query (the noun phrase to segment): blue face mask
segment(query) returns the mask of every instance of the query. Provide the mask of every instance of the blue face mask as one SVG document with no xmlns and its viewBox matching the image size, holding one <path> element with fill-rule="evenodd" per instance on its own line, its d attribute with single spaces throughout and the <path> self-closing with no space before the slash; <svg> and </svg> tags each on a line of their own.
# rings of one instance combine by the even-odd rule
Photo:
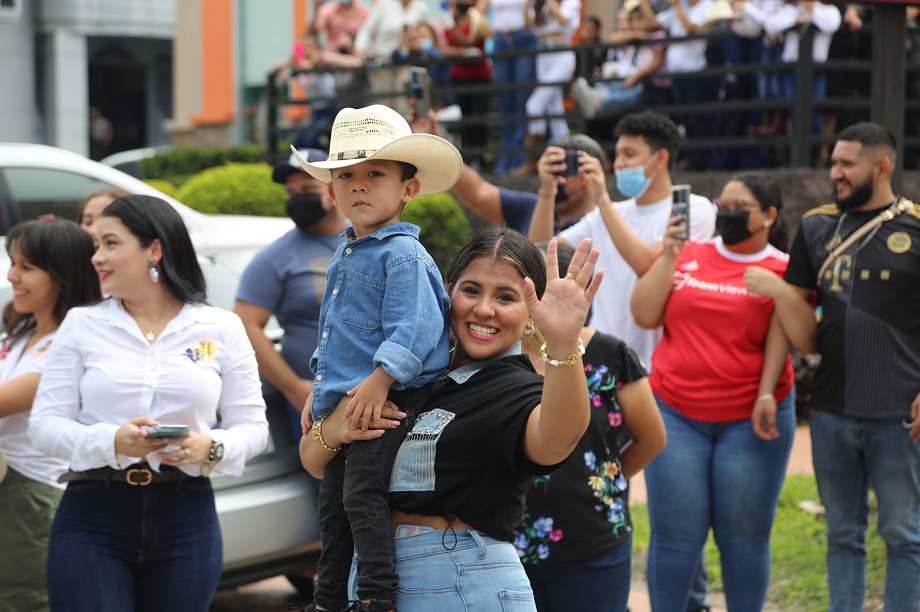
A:
<svg viewBox="0 0 920 612">
<path fill-rule="evenodd" d="M 351 4 L 352 0 L 338 0 L 340 5 L 347 6 Z"/>
<path fill-rule="evenodd" d="M 425 39 L 420 41 L 419 46 L 421 51 L 427 51 L 432 50 L 434 42 L 430 39 Z"/>
<path fill-rule="evenodd" d="M 650 177 L 645 177 L 645 171 L 648 165 L 651 164 L 657 155 L 651 157 L 644 165 L 623 168 L 615 171 L 617 189 L 625 197 L 638 199 L 642 197 L 649 187 L 657 172 Z"/>
</svg>

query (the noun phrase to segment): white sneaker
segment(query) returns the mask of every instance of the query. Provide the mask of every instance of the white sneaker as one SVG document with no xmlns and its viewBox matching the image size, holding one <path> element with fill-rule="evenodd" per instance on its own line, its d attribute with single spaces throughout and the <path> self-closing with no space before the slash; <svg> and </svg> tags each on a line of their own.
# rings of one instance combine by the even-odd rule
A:
<svg viewBox="0 0 920 612">
<path fill-rule="evenodd" d="M 583 77 L 578 77 L 571 86 L 571 90 L 577 102 L 579 110 L 586 119 L 591 119 L 595 117 L 603 102 L 603 93 L 591 87 Z"/>
</svg>

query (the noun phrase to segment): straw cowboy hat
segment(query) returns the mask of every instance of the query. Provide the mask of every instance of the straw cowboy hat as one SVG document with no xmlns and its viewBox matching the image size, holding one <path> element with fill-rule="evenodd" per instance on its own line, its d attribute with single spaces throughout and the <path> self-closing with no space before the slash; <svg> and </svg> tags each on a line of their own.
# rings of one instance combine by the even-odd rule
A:
<svg viewBox="0 0 920 612">
<path fill-rule="evenodd" d="M 459 177 L 462 170 L 462 158 L 458 150 L 445 139 L 429 134 L 413 134 L 408 123 L 398 112 L 384 105 L 372 105 L 362 108 L 343 108 L 337 115 L 332 127 L 328 159 L 311 163 L 301 157 L 295 148 L 291 148 L 302 167 L 313 177 L 325 183 L 332 182 L 332 170 L 357 164 L 372 159 L 406 162 L 418 168 L 416 176 L 421 184 L 418 195 L 429 195 L 446 191 L 452 187 Z"/>
<path fill-rule="evenodd" d="M 713 0 L 713 2 L 708 6 L 704 12 L 704 22 L 699 26 L 703 29 L 708 29 L 713 28 L 725 22 L 737 20 L 743 17 L 743 13 L 735 13 L 729 0 Z"/>
</svg>

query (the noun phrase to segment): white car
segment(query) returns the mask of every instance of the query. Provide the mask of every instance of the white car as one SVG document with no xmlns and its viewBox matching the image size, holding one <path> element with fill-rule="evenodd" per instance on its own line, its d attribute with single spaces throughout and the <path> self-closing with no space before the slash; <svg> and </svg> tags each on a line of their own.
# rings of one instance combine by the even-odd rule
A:
<svg viewBox="0 0 920 612">
<path fill-rule="evenodd" d="M 231 310 L 240 274 L 254 254 L 294 226 L 288 218 L 217 215 L 208 215 L 195 211 L 139 180 L 108 166 L 90 160 L 78 154 L 49 146 L 17 143 L 0 143 L 0 229 L 3 235 L 15 224 L 49 213 L 76 220 L 77 209 L 82 198 L 89 192 L 107 187 L 117 187 L 132 193 L 151 195 L 161 198 L 173 205 L 185 222 L 203 266 L 208 285 L 209 303 Z M 3 273 L 0 289 L 0 301 L 4 301 L 12 295 Z M 0 269 L 6 271 L 9 263 L 0 261 Z"/>
<path fill-rule="evenodd" d="M 116 187 L 132 193 L 156 196 L 170 203 L 180 214 L 189 230 L 207 281 L 208 301 L 213 305 L 231 310 L 241 274 L 255 253 L 294 226 L 288 218 L 215 215 L 199 213 L 137 179 L 115 169 L 62 149 L 34 144 L 0 143 L 0 230 L 4 236 L 0 239 L 0 307 L 12 298 L 12 289 L 5 276 L 10 264 L 5 247 L 5 234 L 15 224 L 49 213 L 76 220 L 77 209 L 86 193 L 108 187 Z M 314 484 L 300 465 L 296 441 L 281 394 L 266 383 L 264 387 L 271 430 L 269 449 L 249 464 L 242 478 L 215 478 L 217 505 L 224 541 L 224 587 L 293 571 L 314 561 L 319 548 L 319 528 L 316 512 Z"/>
</svg>

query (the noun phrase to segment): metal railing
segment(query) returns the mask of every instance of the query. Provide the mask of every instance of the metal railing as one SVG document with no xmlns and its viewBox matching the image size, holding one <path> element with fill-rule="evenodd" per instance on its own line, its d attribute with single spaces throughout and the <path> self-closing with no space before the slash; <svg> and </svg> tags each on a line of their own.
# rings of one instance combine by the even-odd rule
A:
<svg viewBox="0 0 920 612">
<path fill-rule="evenodd" d="M 855 113 L 868 120 L 870 108 L 869 91 L 861 92 L 858 97 L 827 97 L 818 101 L 812 98 L 812 83 L 815 73 L 820 70 L 828 75 L 828 81 L 849 74 L 871 74 L 873 62 L 862 60 L 832 60 L 817 66 L 812 58 L 813 27 L 799 29 L 799 60 L 793 64 L 779 63 L 774 64 L 752 63 L 712 66 L 691 73 L 665 72 L 655 73 L 651 78 L 677 80 L 693 79 L 700 83 L 708 83 L 711 89 L 710 99 L 696 104 L 670 104 L 655 106 L 655 110 L 674 116 L 691 116 L 717 118 L 705 135 L 686 140 L 682 145 L 684 152 L 768 148 L 782 151 L 778 165 L 793 167 L 809 167 L 813 165 L 813 153 L 818 146 L 832 142 L 832 137 L 811 133 L 813 111 Z M 464 157 L 479 157 L 486 154 L 537 153 L 523 145 L 507 148 L 499 147 L 497 133 L 503 123 L 533 119 L 523 114 L 501 115 L 494 101 L 496 93 L 511 90 L 531 90 L 539 85 L 569 86 L 571 81 L 554 83 L 527 82 L 478 84 L 452 83 L 444 87 L 432 83 L 431 99 L 440 99 L 447 95 L 482 95 L 494 98 L 487 114 L 464 116 L 460 121 L 442 122 L 442 131 L 455 131 L 473 125 L 486 126 L 490 131 L 489 145 L 483 147 L 462 146 Z M 267 147 L 273 162 L 284 157 L 286 153 L 278 151 L 279 143 L 289 139 L 304 125 L 283 125 L 280 110 L 287 105 L 335 102 L 352 106 L 361 106 L 409 94 L 395 85 L 392 90 L 374 92 L 368 87 L 352 89 L 333 99 L 293 100 L 286 94 L 285 80 L 291 76 L 272 73 L 267 77 Z M 794 73 L 797 95 L 792 99 L 721 99 L 720 94 L 727 80 L 750 74 L 764 75 Z M 722 135 L 717 119 L 729 113 L 762 113 L 783 110 L 802 120 L 793 121 L 791 132 L 772 135 Z M 634 106 L 587 121 L 577 109 L 562 115 L 574 132 L 590 133 L 609 151 L 613 150 L 612 128 L 617 118 L 626 112 L 640 109 Z M 631 42 L 636 46 L 677 43 L 695 39 L 705 39 L 712 46 L 733 35 L 723 30 L 676 39 Z M 591 50 L 617 48 L 609 43 L 572 47 L 579 56 L 580 75 L 594 82 L 608 82 L 617 79 L 594 79 L 584 72 Z M 411 62 L 412 65 L 441 65 L 482 60 L 481 56 L 468 57 L 434 58 Z M 555 48 L 547 51 L 512 51 L 488 56 L 496 60 L 563 50 Z M 360 80 L 367 72 L 379 69 L 374 65 L 359 69 L 328 69 L 334 73 L 351 73 Z M 904 139 L 905 148 L 920 149 L 920 137 L 908 134 Z M 920 79 L 920 66 L 907 66 L 906 79 Z M 920 112 L 920 100 L 906 100 L 906 113 Z M 328 131 L 330 124 L 313 128 Z"/>
</svg>

